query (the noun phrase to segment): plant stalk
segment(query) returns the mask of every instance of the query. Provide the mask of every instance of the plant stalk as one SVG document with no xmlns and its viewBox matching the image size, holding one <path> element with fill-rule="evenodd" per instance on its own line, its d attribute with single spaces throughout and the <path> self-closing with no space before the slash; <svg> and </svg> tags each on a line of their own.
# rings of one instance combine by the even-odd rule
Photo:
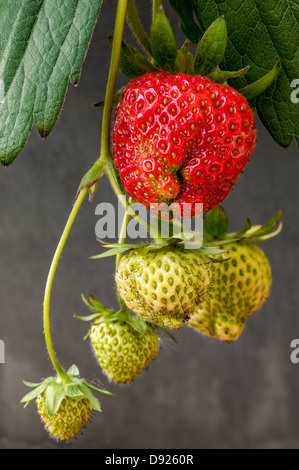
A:
<svg viewBox="0 0 299 470">
<path fill-rule="evenodd" d="M 59 362 L 54 351 L 50 329 L 50 297 L 54 278 L 59 260 L 70 231 L 79 210 L 88 190 L 84 188 L 80 193 L 73 207 L 55 252 L 49 271 L 45 290 L 43 308 L 43 317 L 44 335 L 49 356 L 53 365 L 61 379 L 68 382 L 70 380 L 66 372 L 62 367 Z"/>
</svg>

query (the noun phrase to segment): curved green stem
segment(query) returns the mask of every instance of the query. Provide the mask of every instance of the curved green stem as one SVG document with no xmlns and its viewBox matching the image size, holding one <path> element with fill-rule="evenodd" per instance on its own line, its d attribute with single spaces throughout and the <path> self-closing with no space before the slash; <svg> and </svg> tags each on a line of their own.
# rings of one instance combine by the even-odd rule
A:
<svg viewBox="0 0 299 470">
<path fill-rule="evenodd" d="M 54 255 L 50 268 L 46 284 L 43 307 L 43 314 L 44 332 L 46 344 L 49 356 L 53 365 L 61 379 L 68 381 L 70 380 L 66 372 L 59 363 L 54 351 L 50 329 L 50 320 L 49 316 L 50 310 L 50 299 L 52 286 L 58 263 L 60 257 L 70 231 L 81 205 L 88 191 L 87 189 L 83 189 L 80 193 L 74 205 L 70 214 L 66 225 L 62 234 Z"/>
<path fill-rule="evenodd" d="M 101 156 L 90 171 L 94 178 L 99 177 L 106 162 L 111 160 L 110 151 L 110 129 L 114 95 L 117 78 L 122 37 L 125 19 L 127 4 L 127 0 L 119 0 L 116 15 L 114 36 L 110 66 L 107 85 L 102 125 Z M 44 294 L 43 314 L 44 334 L 47 348 L 50 359 L 60 378 L 65 381 L 70 381 L 67 373 L 60 364 L 54 351 L 50 329 L 50 299 L 53 282 L 59 260 L 70 231 L 78 212 L 89 189 L 88 185 L 81 186 L 57 247 L 49 271 Z M 91 177 L 89 180 L 93 181 Z"/>
</svg>

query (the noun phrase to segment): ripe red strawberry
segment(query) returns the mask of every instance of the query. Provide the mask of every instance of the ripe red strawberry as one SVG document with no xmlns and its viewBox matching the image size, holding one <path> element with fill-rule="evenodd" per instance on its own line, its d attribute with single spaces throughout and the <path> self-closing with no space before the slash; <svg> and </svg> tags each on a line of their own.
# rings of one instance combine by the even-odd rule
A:
<svg viewBox="0 0 299 470">
<path fill-rule="evenodd" d="M 183 203 L 191 203 L 194 216 L 194 203 L 203 203 L 203 209 L 206 213 L 224 200 L 246 164 L 254 148 L 256 139 L 256 131 L 253 111 L 244 97 L 231 87 L 217 84 L 205 77 L 181 74 L 171 75 L 166 72 L 153 72 L 131 81 L 125 88 L 116 111 L 113 135 L 113 151 L 115 164 L 119 172 L 121 181 L 126 192 L 136 201 L 149 207 L 151 203 L 171 203 L 178 202 L 183 210 Z"/>
</svg>

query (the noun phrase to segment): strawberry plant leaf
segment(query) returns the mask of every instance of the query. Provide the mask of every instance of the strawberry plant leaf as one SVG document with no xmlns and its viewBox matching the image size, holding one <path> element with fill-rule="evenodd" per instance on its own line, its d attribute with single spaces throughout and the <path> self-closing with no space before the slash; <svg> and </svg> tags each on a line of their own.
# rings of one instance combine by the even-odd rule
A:
<svg viewBox="0 0 299 470">
<path fill-rule="evenodd" d="M 33 1 L 3 0 L 0 4 L 0 81 L 4 94 L 0 107 L 0 161 L 7 166 L 14 160 L 24 147 L 34 124 L 40 135 L 44 138 L 51 132 L 56 123 L 64 101 L 69 81 L 73 84 L 78 84 L 82 67 L 103 0 L 95 0 L 91 2 L 84 0 L 76 0 L 72 2 L 66 2 L 62 0 L 39 0 Z"/>
<path fill-rule="evenodd" d="M 182 30 L 187 37 L 195 43 L 199 40 L 210 25 L 220 16 L 224 15 L 226 22 L 228 34 L 228 42 L 224 58 L 220 65 L 222 70 L 238 70 L 249 65 L 250 69 L 244 77 L 231 79 L 228 84 L 239 90 L 255 82 L 271 71 L 276 63 L 280 60 L 281 67 L 276 78 L 269 87 L 250 103 L 255 108 L 262 122 L 275 141 L 281 146 L 285 148 L 290 146 L 294 138 L 299 142 L 299 106 L 291 98 L 293 90 L 291 84 L 298 74 L 299 66 L 299 35 L 298 31 L 299 13 L 298 2 L 286 0 L 237 0 L 233 2 L 229 0 L 187 0 L 183 2 L 169 0 L 170 5 L 177 11 L 183 26 Z M 191 26 L 194 22 L 195 13 L 201 33 L 197 38 Z M 179 7 L 181 2 L 184 6 Z"/>
<path fill-rule="evenodd" d="M 159 9 L 156 13 L 151 27 L 150 38 L 152 54 L 153 57 L 162 69 L 171 73 L 174 71 L 177 54 L 177 47 L 175 38 L 172 29 L 163 9 Z"/>
</svg>

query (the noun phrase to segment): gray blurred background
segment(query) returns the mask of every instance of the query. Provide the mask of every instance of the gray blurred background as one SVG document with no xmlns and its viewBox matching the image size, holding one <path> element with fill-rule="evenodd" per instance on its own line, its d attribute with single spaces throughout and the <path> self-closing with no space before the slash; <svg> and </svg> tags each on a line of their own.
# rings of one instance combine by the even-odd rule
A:
<svg viewBox="0 0 299 470">
<path fill-rule="evenodd" d="M 299 364 L 293 364 L 290 359 L 292 339 L 299 338 L 299 295 L 298 198 L 299 152 L 294 144 L 287 152 L 277 145 L 257 120 L 258 140 L 256 149 L 242 176 L 223 204 L 230 218 L 230 230 L 242 228 L 247 216 L 256 224 L 262 224 L 284 207 L 284 228 L 282 234 L 262 245 L 271 263 L 274 279 L 271 295 L 264 307 L 249 320 L 239 341 L 234 344 L 226 344 L 205 338 L 186 326 L 175 333 L 177 345 L 163 333 L 161 351 L 147 372 L 130 385 L 120 386 L 108 382 L 94 359 L 89 342 L 82 340 L 90 325 L 73 318 L 73 314 L 84 315 L 89 313 L 81 301 L 81 293 L 94 295 L 108 307 L 117 308 L 114 281 L 114 258 L 93 261 L 87 258 L 99 252 L 99 245 L 95 237 L 96 205 L 103 201 L 118 204 L 106 178 L 102 179 L 93 202 L 84 201 L 63 253 L 54 282 L 51 304 L 51 322 L 54 348 L 65 369 L 75 362 L 86 379 L 115 393 L 114 397 L 99 395 L 103 412 L 95 414 L 83 435 L 67 444 L 60 444 L 49 438 L 40 421 L 33 401 L 25 410 L 19 399 L 30 390 L 23 385 L 23 380 L 36 381 L 54 374 L 45 349 L 42 321 L 43 293 L 50 263 L 72 205 L 80 179 L 99 156 L 102 111 L 90 105 L 104 97 L 110 57 L 107 34 L 112 34 L 116 2 L 105 2 L 83 69 L 78 88 L 70 86 L 60 120 L 44 143 L 34 129 L 23 152 L 8 169 L 0 168 L 0 241 L 0 338 L 5 342 L 5 363 L 0 365 L 0 449 L 88 449 L 132 449 L 297 448 L 299 444 Z M 173 26 L 177 29 L 177 18 L 168 7 L 167 12 Z M 133 44 L 131 34 L 126 26 L 125 37 Z M 119 87 L 128 81 L 120 74 Z M 177 31 L 178 45 L 182 44 L 183 38 Z M 149 12 L 145 10 L 143 17 L 145 21 Z"/>
</svg>

